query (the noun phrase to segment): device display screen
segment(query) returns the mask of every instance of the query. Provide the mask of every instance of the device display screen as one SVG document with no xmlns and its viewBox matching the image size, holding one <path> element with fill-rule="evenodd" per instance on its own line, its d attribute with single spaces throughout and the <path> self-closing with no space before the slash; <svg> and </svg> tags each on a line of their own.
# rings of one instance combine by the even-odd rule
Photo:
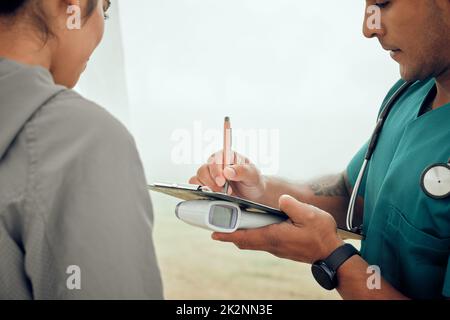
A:
<svg viewBox="0 0 450 320">
<path fill-rule="evenodd" d="M 210 219 L 210 223 L 215 226 L 222 228 L 231 229 L 233 229 L 236 222 L 236 214 L 237 216 L 236 208 L 221 206 L 216 205 L 211 208 Z"/>
</svg>

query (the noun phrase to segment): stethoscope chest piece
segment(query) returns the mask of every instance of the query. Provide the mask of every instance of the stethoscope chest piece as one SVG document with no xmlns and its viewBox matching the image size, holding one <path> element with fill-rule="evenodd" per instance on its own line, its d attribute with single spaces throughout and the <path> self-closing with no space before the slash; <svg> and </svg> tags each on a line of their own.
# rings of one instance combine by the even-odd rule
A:
<svg viewBox="0 0 450 320">
<path fill-rule="evenodd" d="M 435 164 L 431 166 L 424 170 L 421 177 L 421 186 L 424 192 L 430 197 L 434 199 L 444 199 L 450 197 L 450 164 L 441 163 L 439 164 Z"/>
</svg>

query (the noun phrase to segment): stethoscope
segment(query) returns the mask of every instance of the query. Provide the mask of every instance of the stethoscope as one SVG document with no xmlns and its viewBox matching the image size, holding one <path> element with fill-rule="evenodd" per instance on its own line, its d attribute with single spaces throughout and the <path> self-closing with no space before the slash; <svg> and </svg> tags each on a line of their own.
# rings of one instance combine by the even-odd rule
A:
<svg viewBox="0 0 450 320">
<path fill-rule="evenodd" d="M 398 99 L 413 83 L 411 82 L 405 82 L 391 97 L 386 104 L 377 121 L 376 127 L 371 137 L 368 148 L 364 158 L 364 161 L 357 177 L 354 188 L 352 192 L 347 212 L 346 221 L 346 226 L 349 231 L 361 233 L 361 227 L 353 227 L 353 218 L 356 200 L 362 180 L 364 176 L 367 166 L 373 154 L 376 147 L 381 130 L 390 112 Z M 443 163 L 434 164 L 426 168 L 422 174 L 420 180 L 420 184 L 422 189 L 426 195 L 434 199 L 444 199 L 450 197 L 450 158 L 447 164 Z"/>
</svg>

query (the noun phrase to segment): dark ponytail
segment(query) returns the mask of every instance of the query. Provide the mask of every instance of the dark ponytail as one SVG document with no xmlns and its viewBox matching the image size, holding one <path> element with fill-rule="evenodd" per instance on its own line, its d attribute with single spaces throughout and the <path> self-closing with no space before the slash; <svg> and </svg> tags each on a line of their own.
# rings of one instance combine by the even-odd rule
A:
<svg viewBox="0 0 450 320">
<path fill-rule="evenodd" d="M 0 3 L 0 15 L 13 15 L 22 7 L 23 7 L 28 0 L 1 0 Z"/>
</svg>

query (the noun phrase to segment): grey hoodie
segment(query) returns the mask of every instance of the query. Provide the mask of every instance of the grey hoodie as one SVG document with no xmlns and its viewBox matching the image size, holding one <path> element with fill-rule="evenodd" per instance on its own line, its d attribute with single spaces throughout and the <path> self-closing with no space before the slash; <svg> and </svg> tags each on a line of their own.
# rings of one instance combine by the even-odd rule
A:
<svg viewBox="0 0 450 320">
<path fill-rule="evenodd" d="M 26 66 L 0 58 L 0 299 L 162 299 L 162 283 L 155 255 L 152 234 L 153 219 L 152 208 L 141 163 L 133 139 L 124 127 L 104 110 L 71 90 L 55 85 L 49 72 L 43 68 Z"/>
</svg>

